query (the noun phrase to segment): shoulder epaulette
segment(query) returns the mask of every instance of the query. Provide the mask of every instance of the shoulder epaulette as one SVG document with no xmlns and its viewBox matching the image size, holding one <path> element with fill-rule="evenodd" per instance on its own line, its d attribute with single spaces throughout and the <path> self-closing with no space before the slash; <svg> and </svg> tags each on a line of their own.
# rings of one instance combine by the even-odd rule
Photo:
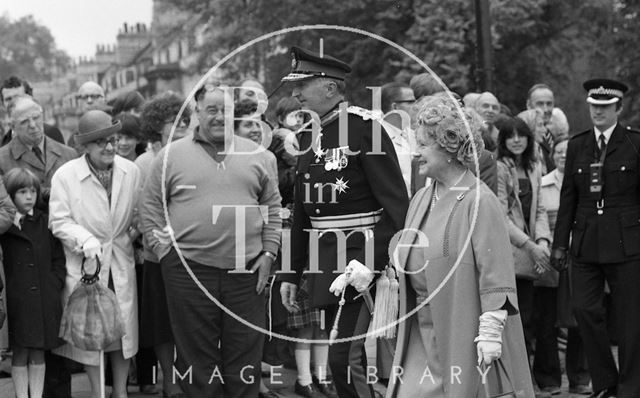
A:
<svg viewBox="0 0 640 398">
<path fill-rule="evenodd" d="M 380 112 L 374 111 L 360 107 L 356 106 L 349 106 L 347 109 L 348 113 L 354 114 L 360 116 L 364 120 L 373 120 L 382 121 L 382 113 Z"/>
</svg>

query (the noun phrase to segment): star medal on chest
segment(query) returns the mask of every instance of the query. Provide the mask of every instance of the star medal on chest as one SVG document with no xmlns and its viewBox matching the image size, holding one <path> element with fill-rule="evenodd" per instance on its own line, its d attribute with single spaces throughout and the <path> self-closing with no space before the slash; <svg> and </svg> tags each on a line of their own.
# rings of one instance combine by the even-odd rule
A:
<svg viewBox="0 0 640 398">
<path fill-rule="evenodd" d="M 341 177 L 336 179 L 336 181 L 333 185 L 333 189 L 337 191 L 339 193 L 345 193 L 348 188 L 349 190 L 348 182 L 350 181 L 344 181 L 343 177 Z"/>
</svg>

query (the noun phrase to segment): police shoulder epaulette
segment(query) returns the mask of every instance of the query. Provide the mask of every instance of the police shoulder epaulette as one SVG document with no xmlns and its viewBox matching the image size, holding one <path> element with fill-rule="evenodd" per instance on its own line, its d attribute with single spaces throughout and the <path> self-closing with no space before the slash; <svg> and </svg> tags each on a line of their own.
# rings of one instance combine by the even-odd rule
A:
<svg viewBox="0 0 640 398">
<path fill-rule="evenodd" d="M 382 116 L 381 112 L 378 112 L 356 106 L 349 106 L 347 109 L 348 113 L 354 114 L 360 116 L 364 120 L 375 120 L 382 121 Z"/>
</svg>

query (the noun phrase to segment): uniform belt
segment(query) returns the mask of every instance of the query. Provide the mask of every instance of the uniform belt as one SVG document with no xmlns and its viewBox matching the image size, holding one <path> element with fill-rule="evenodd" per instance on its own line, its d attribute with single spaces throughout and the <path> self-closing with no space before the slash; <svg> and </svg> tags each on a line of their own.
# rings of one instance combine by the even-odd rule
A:
<svg viewBox="0 0 640 398">
<path fill-rule="evenodd" d="M 380 220 L 383 209 L 380 209 L 375 211 L 363 213 L 358 213 L 334 216 L 324 216 L 320 217 L 314 216 L 309 217 L 313 228 L 318 230 L 333 229 L 348 230 L 360 228 L 368 228 L 372 227 Z"/>
<path fill-rule="evenodd" d="M 616 198 L 602 198 L 604 199 L 596 200 L 591 199 L 589 200 L 579 200 L 578 208 L 595 209 L 615 208 L 622 207 L 627 207 L 636 206 L 640 205 L 640 201 L 636 201 L 625 198 L 626 199 Z"/>
</svg>

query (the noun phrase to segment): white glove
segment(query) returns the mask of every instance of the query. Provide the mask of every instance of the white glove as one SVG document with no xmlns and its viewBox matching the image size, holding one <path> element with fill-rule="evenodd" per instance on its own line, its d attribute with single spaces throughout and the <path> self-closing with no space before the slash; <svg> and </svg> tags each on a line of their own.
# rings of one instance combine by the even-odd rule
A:
<svg viewBox="0 0 640 398">
<path fill-rule="evenodd" d="M 339 297 L 344 289 L 345 289 L 348 283 L 348 279 L 347 275 L 343 273 L 336 278 L 335 279 L 332 283 L 329 289 L 329 291 L 335 295 L 337 297 Z"/>
<path fill-rule="evenodd" d="M 97 257 L 102 261 L 102 246 L 100 242 L 94 237 L 90 237 L 90 238 L 86 240 L 82 246 L 82 250 L 85 258 L 92 259 Z"/>
<path fill-rule="evenodd" d="M 345 275 L 347 275 L 348 283 L 354 287 L 360 293 L 366 290 L 371 283 L 374 277 L 374 273 L 368 268 L 363 264 L 356 260 L 351 260 L 345 269 Z"/>
<path fill-rule="evenodd" d="M 490 341 L 477 341 L 477 346 L 478 366 L 483 362 L 487 365 L 491 364 L 495 360 L 499 359 L 501 356 L 501 349 L 502 345 L 500 342 Z"/>
</svg>

